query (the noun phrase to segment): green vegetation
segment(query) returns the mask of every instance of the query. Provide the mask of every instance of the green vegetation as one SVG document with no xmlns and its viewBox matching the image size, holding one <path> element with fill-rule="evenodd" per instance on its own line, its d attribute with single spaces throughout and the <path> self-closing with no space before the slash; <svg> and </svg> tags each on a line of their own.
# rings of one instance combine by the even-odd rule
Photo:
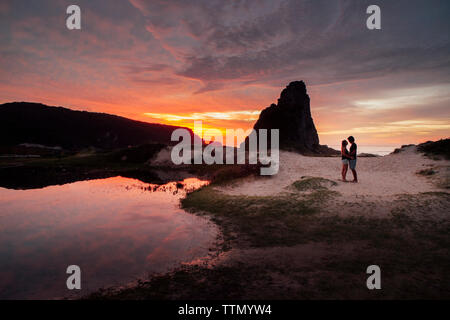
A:
<svg viewBox="0 0 450 320">
<path fill-rule="evenodd" d="M 401 244 L 403 237 L 403 233 L 401 229 L 407 226 L 411 228 L 417 226 L 412 223 L 413 217 L 407 213 L 405 208 L 411 209 L 420 208 L 426 212 L 426 208 L 434 203 L 442 204 L 450 202 L 450 194 L 442 192 L 424 193 L 419 196 L 404 195 L 399 198 L 397 207 L 393 209 L 390 218 L 372 218 L 361 215 L 351 215 L 346 217 L 336 214 L 318 214 L 328 201 L 340 194 L 323 188 L 308 194 L 284 194 L 276 196 L 237 196 L 224 194 L 211 185 L 190 193 L 182 202 L 182 207 L 192 212 L 207 214 L 230 234 L 238 233 L 240 237 L 244 237 L 250 246 L 258 247 L 284 245 L 292 245 L 311 242 L 327 242 L 331 243 L 355 241 L 368 241 L 379 247 L 384 243 L 390 242 L 384 247 L 391 248 L 390 239 Z"/>
<path fill-rule="evenodd" d="M 450 160 L 450 139 L 441 139 L 441 140 L 434 142 L 430 141 L 419 145 L 418 148 L 419 151 L 424 153 L 427 156 L 433 159 L 438 160 L 442 158 L 444 158 L 448 160 Z"/>
<path fill-rule="evenodd" d="M 443 189 L 450 189 L 450 176 L 448 175 L 446 176 L 438 182 L 437 186 Z"/>
<path fill-rule="evenodd" d="M 302 237 L 296 227 L 296 221 L 302 216 L 307 216 L 316 213 L 317 209 L 312 206 L 312 201 L 308 198 L 286 197 L 258 197 L 236 196 L 225 195 L 212 186 L 208 186 L 189 194 L 181 203 L 183 208 L 189 211 L 208 213 L 216 223 L 221 226 L 226 237 L 237 232 L 240 238 L 250 242 L 252 246 L 288 245 L 298 243 L 298 237 Z M 280 233 L 275 232 L 277 230 L 284 230 Z"/>
<path fill-rule="evenodd" d="M 300 191 L 321 190 L 326 190 L 330 187 L 336 186 L 337 184 L 336 182 L 331 180 L 319 177 L 310 177 L 304 176 L 300 180 L 293 183 L 292 185 L 296 190 Z"/>
<path fill-rule="evenodd" d="M 430 176 L 436 174 L 436 170 L 435 172 L 434 170 L 430 168 L 431 169 L 424 169 L 417 172 L 417 174 L 426 176 Z"/>
<path fill-rule="evenodd" d="M 187 165 L 183 166 L 191 173 L 201 176 L 206 176 L 211 180 L 211 184 L 216 185 L 224 185 L 229 184 L 234 181 L 238 178 L 242 178 L 254 175 L 259 175 L 261 166 L 260 164 L 241 164 L 243 165 L 235 164 L 226 165 L 216 164 L 209 165 L 205 164 L 200 164 L 196 165 Z"/>
<path fill-rule="evenodd" d="M 335 183 L 329 180 L 320 178 L 308 178 L 305 182 L 313 192 L 306 194 L 290 193 L 273 196 L 239 196 L 227 195 L 217 189 L 214 184 L 192 192 L 181 202 L 182 207 L 188 211 L 206 213 L 217 223 L 221 226 L 226 235 L 238 233 L 253 246 L 259 247 L 279 245 L 290 245 L 305 242 L 308 234 L 304 230 L 314 219 L 309 217 L 319 212 L 319 205 L 323 205 L 327 201 L 338 195 L 337 192 L 328 190 L 324 185 Z"/>
<path fill-rule="evenodd" d="M 445 189 L 450 189 L 450 166 L 436 166 L 438 167 L 424 169 L 417 172 L 418 175 L 422 175 L 430 179 L 438 188 Z"/>
</svg>

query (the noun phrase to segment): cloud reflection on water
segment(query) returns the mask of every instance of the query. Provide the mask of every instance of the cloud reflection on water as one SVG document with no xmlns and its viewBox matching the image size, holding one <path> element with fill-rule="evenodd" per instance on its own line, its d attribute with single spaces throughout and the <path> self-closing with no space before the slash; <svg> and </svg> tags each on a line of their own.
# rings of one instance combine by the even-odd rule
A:
<svg viewBox="0 0 450 320">
<path fill-rule="evenodd" d="M 67 265 L 78 264 L 82 271 L 82 295 L 102 286 L 122 284 L 150 272 L 161 272 L 181 262 L 186 262 L 206 256 L 209 248 L 216 237 L 216 230 L 207 220 L 185 213 L 179 206 L 179 200 L 186 192 L 201 187 L 209 182 L 192 178 L 159 186 L 121 177 L 87 181 L 33 190 L 11 190 L 0 188 L 0 298 L 50 298 L 66 296 L 71 294 L 65 287 Z"/>
</svg>

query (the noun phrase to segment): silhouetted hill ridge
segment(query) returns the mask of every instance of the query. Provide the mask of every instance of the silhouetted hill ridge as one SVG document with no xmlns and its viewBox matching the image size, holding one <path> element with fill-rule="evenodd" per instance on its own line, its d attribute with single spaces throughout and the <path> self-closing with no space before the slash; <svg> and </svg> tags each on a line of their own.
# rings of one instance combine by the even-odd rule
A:
<svg viewBox="0 0 450 320">
<path fill-rule="evenodd" d="M 2 138 L 0 144 L 10 146 L 25 143 L 39 144 L 49 146 L 59 146 L 65 149 L 74 150 L 90 147 L 105 149 L 120 148 L 148 143 L 156 143 L 171 144 L 170 138 L 173 130 L 181 127 L 137 121 L 111 114 L 72 110 L 68 108 L 49 106 L 40 103 L 20 102 L 13 102 L 0 105 L 0 133 Z"/>
</svg>

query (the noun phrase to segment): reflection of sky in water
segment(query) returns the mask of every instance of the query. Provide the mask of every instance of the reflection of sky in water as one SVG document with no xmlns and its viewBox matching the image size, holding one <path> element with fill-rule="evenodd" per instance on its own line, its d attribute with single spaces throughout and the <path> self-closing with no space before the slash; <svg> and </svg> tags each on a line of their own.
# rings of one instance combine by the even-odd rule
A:
<svg viewBox="0 0 450 320">
<path fill-rule="evenodd" d="M 171 183 L 161 186 L 152 185 L 128 178 L 116 177 L 107 179 L 78 182 L 61 186 L 53 186 L 41 189 L 20 191 L 0 188 L 0 298 L 48 298 L 70 296 L 75 291 L 69 292 L 66 288 L 66 280 L 68 276 L 65 272 L 68 265 L 74 264 L 81 266 L 82 276 L 82 295 L 100 287 L 119 284 L 132 280 L 149 272 L 162 272 L 180 262 L 185 262 L 207 255 L 209 246 L 215 238 L 215 230 L 206 220 L 184 212 L 179 207 L 179 198 L 185 195 L 186 189 L 197 188 L 206 183 L 195 178 L 187 179 L 180 183 Z"/>
</svg>

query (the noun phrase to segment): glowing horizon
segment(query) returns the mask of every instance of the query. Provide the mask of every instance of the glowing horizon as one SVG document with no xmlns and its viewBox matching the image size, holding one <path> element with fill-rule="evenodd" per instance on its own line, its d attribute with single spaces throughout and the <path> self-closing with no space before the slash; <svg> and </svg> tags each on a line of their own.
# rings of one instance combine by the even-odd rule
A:
<svg viewBox="0 0 450 320">
<path fill-rule="evenodd" d="M 71 2 L 46 0 L 25 2 L 5 0 L 0 3 L 0 53 L 0 103 L 16 101 L 30 101 L 82 110 L 114 114 L 141 121 L 168 124 L 193 128 L 194 120 L 202 120 L 205 129 L 251 129 L 261 110 L 276 102 L 282 89 L 292 81 L 305 80 L 311 100 L 311 112 L 322 144 L 334 145 L 352 133 L 364 145 L 399 145 L 450 137 L 450 65 L 448 61 L 450 42 L 445 31 L 450 27 L 446 12 L 450 12 L 450 3 L 434 0 L 436 6 L 418 0 L 401 2 L 379 1 L 384 13 L 382 30 L 370 31 L 364 26 L 366 3 L 341 1 L 270 1 L 234 3 L 213 0 L 195 2 L 126 0 L 114 2 L 81 0 L 77 3 L 82 9 L 82 30 L 70 31 L 65 26 L 65 9 Z"/>
</svg>

